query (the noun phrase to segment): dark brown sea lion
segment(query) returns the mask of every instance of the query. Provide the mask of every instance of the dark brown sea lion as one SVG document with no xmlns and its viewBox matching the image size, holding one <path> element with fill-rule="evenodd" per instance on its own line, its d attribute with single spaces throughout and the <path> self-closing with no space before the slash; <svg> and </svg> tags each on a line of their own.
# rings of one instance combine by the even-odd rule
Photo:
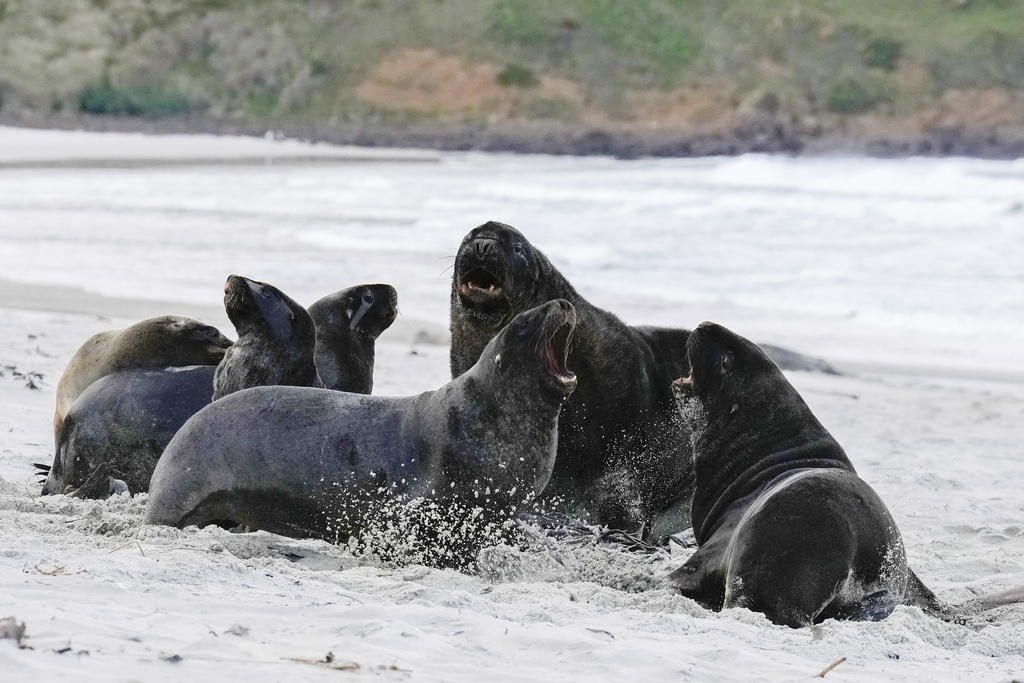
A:
<svg viewBox="0 0 1024 683">
<path fill-rule="evenodd" d="M 565 363 L 577 317 L 571 304 L 560 299 L 518 315 L 488 345 L 473 368 L 437 390 L 410 397 L 380 397 L 295 387 L 262 387 L 238 392 L 210 404 L 190 419 L 173 438 L 153 474 L 146 516 L 147 523 L 180 526 L 227 522 L 289 535 L 342 539 L 365 526 L 376 501 L 430 500 L 449 513 L 458 504 L 503 511 L 518 506 L 543 490 L 555 464 L 559 409 L 578 381 Z"/>
<path fill-rule="evenodd" d="M 310 306 L 308 311 L 316 326 L 316 366 L 325 388 L 334 390 L 368 394 L 372 391 L 376 340 L 397 318 L 397 291 L 386 283 L 354 286 L 324 297 Z"/>
<path fill-rule="evenodd" d="M 122 370 L 203 365 L 215 366 L 222 360 L 226 350 L 232 343 L 215 328 L 193 319 L 179 316 L 168 315 L 146 319 L 123 329 L 98 333 L 87 340 L 72 357 L 58 382 L 56 409 L 54 417 L 55 444 L 59 440 L 60 426 L 75 400 L 88 386 L 103 376 Z"/>
<path fill-rule="evenodd" d="M 806 626 L 828 619 L 882 620 L 899 604 L 914 605 L 940 615 L 952 615 L 908 567 L 904 545 L 895 521 L 878 495 L 857 473 L 841 447 L 819 422 L 780 370 L 760 347 L 721 326 L 705 322 L 690 333 L 686 351 L 692 367 L 688 377 L 676 381 L 683 413 L 692 424 L 696 476 L 691 515 L 698 550 L 671 577 L 683 594 L 714 610 L 740 606 L 763 613 L 773 622 L 794 627 Z M 970 609 L 986 608 L 1023 599 L 1024 591 L 1017 589 L 972 602 Z"/>
<path fill-rule="evenodd" d="M 324 388 L 315 363 L 317 332 L 313 319 L 303 307 L 272 285 L 232 274 L 226 281 L 224 301 L 226 311 L 238 335 L 238 339 L 227 351 L 214 376 L 214 400 L 245 388 L 274 385 L 299 386 Z"/>
<path fill-rule="evenodd" d="M 662 339 L 667 334 L 676 342 L 685 342 L 687 331 L 632 327 L 583 298 L 539 250 L 514 228 L 492 221 L 469 232 L 456 255 L 451 300 L 451 371 L 456 378 L 473 365 L 496 332 L 518 312 L 552 299 L 565 298 L 577 309 L 578 324 L 568 363 L 580 377 L 577 389 L 562 410 L 559 425 L 559 450 L 554 473 L 544 497 L 562 500 L 566 512 L 587 516 L 594 522 L 631 530 L 643 528 L 645 535 L 671 533 L 685 528 L 692 477 L 688 438 L 679 429 L 671 382 L 686 370 L 685 357 L 656 355 L 651 340 L 678 348 Z"/>
</svg>

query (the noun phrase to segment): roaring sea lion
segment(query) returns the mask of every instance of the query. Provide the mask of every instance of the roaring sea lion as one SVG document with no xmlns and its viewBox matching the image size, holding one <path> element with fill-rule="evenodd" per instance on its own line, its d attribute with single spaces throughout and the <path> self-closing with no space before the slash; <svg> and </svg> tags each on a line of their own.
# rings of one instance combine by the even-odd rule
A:
<svg viewBox="0 0 1024 683">
<path fill-rule="evenodd" d="M 581 377 L 579 387 L 563 409 L 560 421 L 559 455 L 554 475 L 545 496 L 564 500 L 566 512 L 588 516 L 591 521 L 622 529 L 641 530 L 644 538 L 654 539 L 686 529 L 692 483 L 692 460 L 688 438 L 680 427 L 670 383 L 689 369 L 685 355 L 688 330 L 647 326 L 633 327 L 585 300 L 538 249 L 513 227 L 491 221 L 468 232 L 456 255 L 451 294 L 451 370 L 454 378 L 473 365 L 488 341 L 510 318 L 521 311 L 554 298 L 565 298 L 577 308 L 579 323 L 569 362 Z M 790 368 L 834 372 L 827 363 L 773 347 Z"/>
<path fill-rule="evenodd" d="M 83 393 L 68 413 L 52 466 L 37 465 L 46 478 L 43 494 L 72 492 L 79 497 L 106 497 L 115 476 L 122 479 L 131 493 L 146 491 L 156 462 L 172 437 L 185 421 L 213 399 L 214 366 L 122 371 L 102 378 Z M 266 284 L 252 283 L 262 294 L 263 307 L 238 305 L 239 297 L 225 296 L 226 308 L 239 322 L 239 350 L 226 377 L 236 389 L 276 382 L 297 384 L 309 375 L 314 347 L 330 360 L 333 371 L 342 366 L 353 378 L 352 389 L 364 388 L 368 392 L 372 370 L 374 337 L 394 319 L 395 307 L 393 289 L 386 285 L 367 286 L 380 294 L 354 325 L 350 319 L 341 325 L 353 295 L 363 297 L 359 286 L 327 296 L 314 304 L 326 328 L 322 341 L 319 327 L 315 343 L 308 330 L 308 318 L 299 306 Z M 245 278 L 237 278 L 232 285 L 243 288 L 242 295 L 253 292 Z M 276 337 L 270 320 L 255 322 L 265 309 L 278 326 Z"/>
<path fill-rule="evenodd" d="M 308 312 L 316 326 L 316 367 L 326 389 L 367 394 L 372 393 L 376 338 L 393 323 L 397 316 L 397 291 L 386 283 L 354 286 L 324 297 L 310 306 Z"/>
<path fill-rule="evenodd" d="M 214 400 L 245 388 L 258 386 L 281 385 L 324 388 L 316 367 L 317 332 L 313 319 L 304 308 L 274 286 L 232 274 L 226 281 L 224 303 L 227 314 L 238 334 L 238 340 L 227 351 L 214 376 Z"/>
<path fill-rule="evenodd" d="M 629 327 L 611 313 L 596 307 L 583 298 L 539 250 L 514 228 L 492 221 L 469 232 L 456 255 L 451 296 L 451 371 L 456 378 L 474 365 L 494 334 L 520 311 L 552 299 L 565 298 L 577 309 L 578 324 L 568 363 L 579 374 L 579 386 L 563 408 L 559 424 L 559 449 L 554 473 L 544 497 L 562 498 L 569 513 L 590 515 L 591 521 L 616 527 L 670 533 L 684 529 L 692 479 L 688 437 L 679 430 L 671 382 L 686 370 L 685 357 L 659 357 L 652 349 L 651 338 L 672 334 L 674 340 L 685 342 L 687 331 Z"/>
<path fill-rule="evenodd" d="M 773 361 L 757 345 L 716 324 L 704 322 L 690 334 L 687 344 L 691 373 L 674 384 L 683 397 L 682 410 L 692 418 L 696 478 L 691 515 L 698 550 L 671 577 L 685 595 L 713 609 L 742 606 L 765 614 L 774 622 L 798 628 L 832 618 L 881 620 L 898 604 L 911 604 L 935 611 L 941 605 L 908 567 L 903 542 L 895 521 L 875 491 L 858 476 L 842 448 L 822 426 Z"/>
<path fill-rule="evenodd" d="M 195 365 L 217 366 L 232 343 L 215 328 L 193 319 L 179 316 L 167 315 L 147 319 L 123 329 L 98 333 L 87 340 L 74 354 L 65 369 L 57 385 L 57 399 L 54 420 L 55 442 L 59 441 L 61 424 L 77 397 L 91 384 L 103 376 L 122 370 L 144 368 L 179 367 Z"/>
<path fill-rule="evenodd" d="M 214 402 L 192 417 L 171 440 L 152 477 L 145 522 L 177 526 L 232 523 L 292 536 L 312 536 L 338 540 L 362 529 L 375 501 L 431 500 L 445 512 L 457 501 L 484 509 L 507 510 L 543 491 L 555 464 L 559 409 L 576 386 L 576 376 L 566 368 L 566 359 L 576 322 L 576 313 L 570 303 L 559 299 L 518 315 L 489 343 L 473 368 L 439 389 L 410 397 L 378 397 L 307 388 L 264 387 L 242 391 Z"/>
</svg>

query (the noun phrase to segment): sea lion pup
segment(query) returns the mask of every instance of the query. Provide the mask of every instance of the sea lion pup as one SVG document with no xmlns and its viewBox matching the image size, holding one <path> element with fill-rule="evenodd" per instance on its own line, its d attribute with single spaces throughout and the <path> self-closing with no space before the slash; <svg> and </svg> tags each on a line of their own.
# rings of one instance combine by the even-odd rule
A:
<svg viewBox="0 0 1024 683">
<path fill-rule="evenodd" d="M 274 286 L 232 274 L 225 283 L 224 303 L 227 314 L 238 334 L 238 340 L 227 351 L 214 376 L 214 400 L 245 388 L 272 385 L 323 387 L 315 362 L 317 332 L 313 319 L 305 309 Z"/>
<path fill-rule="evenodd" d="M 685 595 L 714 610 L 740 606 L 765 613 L 772 622 L 793 627 L 807 626 L 829 618 L 881 620 L 899 604 L 912 604 L 936 612 L 941 606 L 908 567 L 902 538 L 891 515 L 875 491 L 858 476 L 842 448 L 822 426 L 773 361 L 757 345 L 716 324 L 704 322 L 690 334 L 687 344 L 691 373 L 675 383 L 684 413 L 692 418 L 696 480 L 691 515 L 698 550 L 670 577 Z"/>
<path fill-rule="evenodd" d="M 432 500 L 445 512 L 453 501 L 504 511 L 543 491 L 555 464 L 560 406 L 576 387 L 576 377 L 565 365 L 577 315 L 570 303 L 558 299 L 518 315 L 490 342 L 474 367 L 440 389 L 409 397 L 378 397 L 306 388 L 264 387 L 239 392 L 214 402 L 192 417 L 171 440 L 152 477 L 145 522 L 177 526 L 232 523 L 292 536 L 311 536 L 340 540 L 363 529 L 376 501 Z"/>
<path fill-rule="evenodd" d="M 351 287 L 321 298 L 307 309 L 315 324 L 317 337 L 315 362 L 325 389 L 367 394 L 372 393 L 376 338 L 393 323 L 397 316 L 397 291 L 388 284 L 371 284 Z"/>
<path fill-rule="evenodd" d="M 167 315 L 147 319 L 120 330 L 102 332 L 92 336 L 74 353 L 58 383 L 54 421 L 55 443 L 59 441 L 61 424 L 77 397 L 92 383 L 104 376 L 121 370 L 143 368 L 178 367 L 197 365 L 216 366 L 223 358 L 226 350 L 233 343 L 215 328 L 193 319 L 179 316 Z"/>
<path fill-rule="evenodd" d="M 568 363 L 580 376 L 578 387 L 563 408 L 559 426 L 559 450 L 554 473 L 544 497 L 563 499 L 565 512 L 589 516 L 590 521 L 622 529 L 641 530 L 645 538 L 670 534 L 686 528 L 692 479 L 689 439 L 680 428 L 671 382 L 687 370 L 684 354 L 656 355 L 654 348 L 662 346 L 676 348 L 686 340 L 687 331 L 628 327 L 613 314 L 590 304 L 521 233 L 506 224 L 491 222 L 471 230 L 461 244 L 455 261 L 451 297 L 451 371 L 457 378 L 475 363 L 492 336 L 513 316 L 520 311 L 551 299 L 564 298 L 575 306 L 579 320 Z"/>
</svg>

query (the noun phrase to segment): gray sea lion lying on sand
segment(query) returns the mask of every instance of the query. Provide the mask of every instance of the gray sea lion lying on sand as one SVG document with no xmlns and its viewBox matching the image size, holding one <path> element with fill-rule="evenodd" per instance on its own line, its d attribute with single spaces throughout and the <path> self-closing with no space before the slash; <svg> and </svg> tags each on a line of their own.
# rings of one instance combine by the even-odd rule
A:
<svg viewBox="0 0 1024 683">
<path fill-rule="evenodd" d="M 168 315 L 146 319 L 123 329 L 98 333 L 89 338 L 74 354 L 65 369 L 58 383 L 54 422 L 55 444 L 59 441 L 61 424 L 76 399 L 90 384 L 107 375 L 121 370 L 206 365 L 215 366 L 224 358 L 225 350 L 233 343 L 213 327 L 194 319 L 178 316 Z"/>
</svg>

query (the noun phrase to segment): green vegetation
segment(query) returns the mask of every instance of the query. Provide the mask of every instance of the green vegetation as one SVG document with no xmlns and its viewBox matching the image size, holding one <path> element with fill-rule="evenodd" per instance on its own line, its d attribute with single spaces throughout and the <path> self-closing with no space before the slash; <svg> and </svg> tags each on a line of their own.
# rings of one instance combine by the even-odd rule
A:
<svg viewBox="0 0 1024 683">
<path fill-rule="evenodd" d="M 114 87 L 108 81 L 90 85 L 83 89 L 79 97 L 79 110 L 85 113 L 98 114 L 149 117 L 156 118 L 180 115 L 202 110 L 206 104 L 191 100 L 177 92 L 157 89 L 148 87 L 123 89 Z"/>
<path fill-rule="evenodd" d="M 866 46 L 865 55 L 865 62 L 867 66 L 892 71 L 896 69 L 903 50 L 903 46 L 901 42 L 886 38 L 878 38 L 873 40 Z"/>
<path fill-rule="evenodd" d="M 750 112 L 784 122 L 813 120 L 815 126 L 835 126 L 873 111 L 904 115 L 941 103 L 948 89 L 1001 89 L 1024 101 L 1024 0 L 971 0 L 962 6 L 949 0 L 749 0 L 359 0 L 264 0 L 256 3 L 221 0 L 134 0 L 130 3 L 0 0 L 0 76 L 6 102 L 29 108 L 162 118 L 198 111 L 251 120 L 346 121 L 498 121 L 512 120 L 609 121 L 644 127 L 644 116 L 663 116 L 658 125 L 686 126 L 687 109 L 670 103 L 696 101 L 688 93 L 712 93 L 703 121 L 736 120 L 729 112 Z M 403 87 L 421 93 L 441 92 L 437 82 L 416 85 L 417 78 L 443 78 L 448 69 L 463 68 L 468 75 L 481 64 L 494 74 L 502 96 L 476 100 L 461 91 L 451 102 L 467 101 L 464 112 L 452 111 L 449 101 L 410 103 L 394 95 Z"/>
<path fill-rule="evenodd" d="M 879 98 L 868 90 L 863 84 L 851 78 L 847 78 L 833 83 L 829 91 L 828 108 L 832 111 L 845 114 L 853 114 L 866 112 L 875 106 Z"/>
<path fill-rule="evenodd" d="M 497 75 L 498 84 L 508 87 L 512 86 L 521 87 L 530 87 L 534 86 L 538 83 L 538 79 L 533 69 L 516 64 L 508 64 Z"/>
</svg>

